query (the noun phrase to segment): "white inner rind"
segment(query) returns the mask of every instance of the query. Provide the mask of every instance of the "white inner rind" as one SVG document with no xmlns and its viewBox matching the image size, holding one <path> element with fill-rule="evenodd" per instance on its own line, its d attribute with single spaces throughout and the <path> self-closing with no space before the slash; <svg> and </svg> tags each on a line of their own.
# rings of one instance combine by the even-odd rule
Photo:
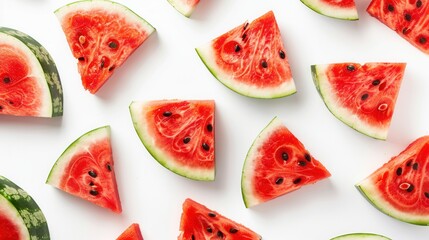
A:
<svg viewBox="0 0 429 240">
<path fill-rule="evenodd" d="M 38 87 L 41 91 L 41 96 L 37 96 L 41 99 L 41 105 L 38 111 L 37 116 L 42 117 L 52 117 L 52 102 L 51 95 L 48 84 L 46 80 L 44 71 L 39 61 L 32 51 L 26 46 L 23 42 L 16 38 L 7 34 L 0 32 L 0 45 L 3 44 L 7 45 L 12 46 L 19 50 L 20 54 L 22 51 L 27 59 L 26 63 L 29 68 L 29 75 L 25 77 L 34 77 L 37 81 Z"/>
<path fill-rule="evenodd" d="M 148 130 L 149 125 L 145 118 L 146 114 L 146 110 L 151 104 L 147 102 L 132 102 L 129 107 L 132 120 L 136 131 L 141 141 L 146 148 L 149 152 L 161 165 L 175 173 L 188 178 L 197 180 L 210 181 L 214 180 L 215 176 L 215 172 L 212 168 L 211 170 L 201 168 L 199 169 L 195 167 L 189 167 L 179 163 L 173 160 L 174 158 L 164 151 L 162 151 L 160 147 L 156 145 L 156 139 L 151 136 L 149 129 Z"/>
<path fill-rule="evenodd" d="M 65 171 L 70 162 L 77 153 L 84 152 L 89 152 L 89 147 L 103 139 L 110 139 L 110 126 L 104 126 L 93 130 L 86 133 L 77 139 L 71 144 L 67 148 L 58 159 L 55 164 L 52 168 L 50 173 L 46 182 L 52 186 L 59 187 Z"/>
<path fill-rule="evenodd" d="M 186 4 L 186 1 L 180 0 L 168 0 L 169 3 L 178 11 L 183 15 L 187 17 L 190 17 L 193 12 L 195 8 L 195 6 L 192 6 L 188 4 Z"/>
<path fill-rule="evenodd" d="M 292 94 L 296 92 L 296 88 L 292 77 L 289 79 L 285 79 L 281 85 L 270 87 L 263 87 L 250 85 L 239 81 L 236 81 L 233 76 L 229 73 L 224 72 L 220 66 L 216 62 L 216 57 L 215 52 L 212 47 L 212 43 L 202 46 L 196 49 L 196 50 L 201 59 L 210 71 L 219 81 L 232 90 L 243 95 L 251 97 L 260 98 L 277 98 L 287 96 Z"/>
<path fill-rule="evenodd" d="M 331 112 L 340 120 L 354 129 L 365 134 L 374 138 L 383 140 L 387 138 L 389 126 L 387 124 L 383 127 L 374 127 L 370 125 L 366 122 L 361 120 L 358 115 L 353 113 L 346 108 L 341 105 L 342 100 L 337 98 L 336 91 L 333 90 L 326 75 L 326 71 L 330 64 L 326 64 L 324 65 L 315 65 L 316 73 L 316 77 L 315 82 L 318 89 L 326 105 Z"/>
<path fill-rule="evenodd" d="M 17 239 L 30 239 L 30 236 L 28 230 L 24 221 L 20 215 L 15 207 L 5 198 L 1 195 L 0 196 L 0 211 L 1 215 L 3 215 L 12 222 L 13 222 L 18 229 L 19 233 L 19 238 Z"/>
<path fill-rule="evenodd" d="M 323 15 L 335 18 L 347 20 L 358 20 L 358 12 L 356 8 L 357 7 L 351 8 L 343 8 L 336 6 L 331 5 L 319 0 L 301 0 L 301 2 L 305 4 L 307 6 L 314 11 L 319 13 Z"/>
</svg>

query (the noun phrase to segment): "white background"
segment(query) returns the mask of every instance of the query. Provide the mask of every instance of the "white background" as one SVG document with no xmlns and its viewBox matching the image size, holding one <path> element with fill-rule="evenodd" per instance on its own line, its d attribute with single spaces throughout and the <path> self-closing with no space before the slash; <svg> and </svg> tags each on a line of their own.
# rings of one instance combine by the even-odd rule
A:
<svg viewBox="0 0 429 240">
<path fill-rule="evenodd" d="M 382 234 L 397 240 L 421 240 L 429 238 L 428 227 L 415 226 L 393 219 L 375 209 L 359 194 L 354 185 L 402 150 L 417 137 L 428 134 L 429 116 L 427 109 L 429 84 L 427 77 L 429 58 L 365 12 L 370 0 L 357 0 L 360 20 L 353 22 L 331 19 L 315 13 L 297 0 L 202 0 L 190 20 L 181 15 L 165 0 L 119 0 L 153 25 L 158 30 L 115 73 L 95 96 L 83 89 L 77 70 L 76 61 L 72 56 L 62 31 L 53 11 L 71 1 L 64 0 L 0 0 L 0 25 L 17 29 L 30 35 L 46 47 L 56 62 L 60 74 L 64 92 L 64 116 L 52 119 L 26 118 L 0 115 L 0 174 L 12 180 L 30 193 L 43 210 L 49 224 L 52 240 L 114 239 L 133 222 L 139 223 L 145 240 L 160 240 L 177 239 L 182 202 L 189 197 L 258 232 L 265 240 L 288 239 L 307 240 L 328 239 L 337 235 L 353 232 L 372 232 Z M 242 96 L 226 88 L 214 78 L 199 59 L 194 49 L 247 20 L 251 20 L 270 10 L 274 11 L 280 28 L 298 92 L 292 96 L 271 100 L 254 99 Z M 134 100 L 173 99 L 214 99 L 216 103 L 216 181 L 207 183 L 188 180 L 165 169 L 152 158 L 136 135 L 127 106 Z M 338 120 L 328 111 L 313 84 L 309 65 L 344 61 L 367 62 L 387 61 L 408 63 L 387 141 L 375 140 L 353 130 Z M 330 178 L 250 209 L 244 207 L 240 191 L 241 169 L 248 149 L 256 136 L 274 116 L 278 116 L 304 144 L 314 157 L 323 163 L 332 174 Z M 112 127 L 112 141 L 118 185 L 124 213 L 119 215 L 81 200 L 45 184 L 50 169 L 63 150 L 80 135 L 92 129 L 107 124 Z"/>
</svg>

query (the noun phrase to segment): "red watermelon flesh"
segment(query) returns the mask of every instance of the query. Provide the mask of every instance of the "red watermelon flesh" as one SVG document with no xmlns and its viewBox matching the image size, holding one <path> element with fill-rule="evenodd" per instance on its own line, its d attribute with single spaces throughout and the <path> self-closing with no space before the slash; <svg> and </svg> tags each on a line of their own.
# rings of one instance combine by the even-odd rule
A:
<svg viewBox="0 0 429 240">
<path fill-rule="evenodd" d="M 251 207 L 278 197 L 285 194 L 296 190 L 305 185 L 309 185 L 326 178 L 330 176 L 329 172 L 319 161 L 314 158 L 304 146 L 288 129 L 276 116 L 258 136 L 249 150 L 243 167 L 242 184 L 242 193 L 244 202 L 247 207 Z"/>
<path fill-rule="evenodd" d="M 143 240 L 143 237 L 138 223 L 133 223 L 115 240 Z"/>
<path fill-rule="evenodd" d="M 429 136 L 424 136 L 417 139 L 398 155 L 394 157 L 370 175 L 356 186 L 371 203 L 381 211 L 388 215 L 405 222 L 420 225 L 429 225 L 429 178 L 427 174 L 429 171 Z"/>
<path fill-rule="evenodd" d="M 81 75 L 83 87 L 92 93 L 96 93 L 118 67 L 120 67 L 126 60 L 155 30 L 149 23 L 126 7 L 120 4 L 108 1 L 80 1 L 65 6 L 59 9 L 55 12 L 60 22 L 73 55 L 78 61 L 78 68 Z"/>
<path fill-rule="evenodd" d="M 110 137 L 110 127 L 107 126 L 95 129 L 83 135 L 70 145 L 59 158 L 53 167 L 46 182 L 66 192 L 86 200 L 104 208 L 110 209 L 114 212 L 119 213 L 122 211 L 121 204 L 117 187 L 114 166 Z"/>
<path fill-rule="evenodd" d="M 372 0 L 367 9 L 368 13 L 390 28 L 413 45 L 422 51 L 428 54 L 429 52 L 429 6 L 427 2 L 420 0 Z"/>
<path fill-rule="evenodd" d="M 354 0 L 301 0 L 301 2 L 316 12 L 329 17 L 346 20 L 359 20 L 358 13 Z"/>
<path fill-rule="evenodd" d="M 223 216 L 217 212 L 209 209 L 205 206 L 188 198 L 184 202 L 180 225 L 180 234 L 177 240 L 213 240 L 217 239 L 240 240 L 258 240 L 262 239 L 261 236 L 248 228 L 238 223 Z"/>
<path fill-rule="evenodd" d="M 1 225 L 0 234 L 0 240 L 17 240 L 22 239 L 19 229 L 19 227 L 15 224 L 13 220 L 8 217 L 10 216 L 3 215 L 0 211 L 0 227 Z"/>
</svg>

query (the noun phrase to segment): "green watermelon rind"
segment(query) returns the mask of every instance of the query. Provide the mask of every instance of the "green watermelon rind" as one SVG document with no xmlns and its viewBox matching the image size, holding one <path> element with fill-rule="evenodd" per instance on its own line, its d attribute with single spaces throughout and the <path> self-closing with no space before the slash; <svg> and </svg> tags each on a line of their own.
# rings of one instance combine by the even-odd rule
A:
<svg viewBox="0 0 429 240">
<path fill-rule="evenodd" d="M 378 234 L 370 233 L 348 233 L 350 234 L 346 234 L 335 237 L 330 239 L 331 240 L 392 240 L 389 238 Z"/>
<path fill-rule="evenodd" d="M 236 81 L 229 81 L 230 76 L 222 71 L 216 64 L 214 52 L 211 43 L 204 46 L 199 47 L 195 49 L 199 57 L 204 64 L 213 76 L 220 82 L 225 86 L 235 92 L 241 95 L 254 98 L 266 99 L 270 99 L 286 97 L 296 93 L 296 88 L 294 82 L 292 78 L 285 81 L 282 85 L 269 88 L 262 90 L 259 88 L 250 86 L 246 84 L 240 83 Z"/>
<path fill-rule="evenodd" d="M 38 76 L 38 78 L 43 78 L 45 83 L 41 84 L 46 86 L 46 94 L 50 94 L 44 98 L 50 99 L 49 105 L 47 99 L 44 103 L 48 105 L 48 109 L 38 117 L 57 117 L 63 115 L 63 93 L 62 86 L 59 73 L 57 69 L 56 65 L 52 57 L 46 49 L 37 41 L 33 38 L 27 34 L 17 30 L 5 27 L 0 27 L 0 35 L 4 34 L 12 37 L 26 46 L 28 50 L 32 52 L 32 55 L 36 58 L 38 63 L 35 62 L 31 64 L 39 65 L 40 69 L 41 69 L 44 76 Z"/>
<path fill-rule="evenodd" d="M 344 9 L 340 7 L 335 7 L 325 3 L 323 1 L 317 0 L 300 0 L 302 3 L 315 12 L 325 16 L 337 19 L 344 20 L 354 21 L 359 20 L 359 18 L 358 13 L 356 8 L 348 9 Z"/>
<path fill-rule="evenodd" d="M 175 164 L 175 162 L 170 160 L 171 158 L 166 154 L 154 145 L 155 140 L 148 133 L 149 131 L 144 127 L 147 125 L 145 119 L 143 118 L 144 114 L 144 108 L 145 102 L 134 101 L 129 105 L 129 109 L 134 128 L 140 140 L 145 147 L 154 159 L 167 169 L 178 175 L 185 177 L 192 180 L 203 181 L 214 181 L 215 177 L 215 171 L 202 169 L 190 168 L 186 166 Z"/>
<path fill-rule="evenodd" d="M 27 239 L 44 240 L 50 240 L 50 235 L 48 225 L 45 217 L 41 209 L 30 195 L 24 190 L 14 183 L 8 179 L 0 175 L 0 205 L 1 203 L 0 209 L 8 208 L 8 210 L 11 213 L 15 212 L 17 214 L 16 217 L 17 222 L 14 223 L 20 224 L 20 231 L 27 231 L 26 235 L 30 238 Z M 4 205 L 5 201 L 7 205 Z"/>
<path fill-rule="evenodd" d="M 337 101 L 333 98 L 334 94 L 331 93 L 332 91 L 327 83 L 328 82 L 324 69 L 330 64 L 321 64 L 317 65 L 311 65 L 311 70 L 313 81 L 318 92 L 325 104 L 329 111 L 338 119 L 350 127 L 359 132 L 372 138 L 382 140 L 386 140 L 387 138 L 389 127 L 387 126 L 383 129 L 373 127 L 362 121 L 356 116 L 348 112 L 348 110 L 336 104 Z"/>
<path fill-rule="evenodd" d="M 419 216 L 415 214 L 410 214 L 396 210 L 390 203 L 384 200 L 383 195 L 376 187 L 371 181 L 369 177 L 361 182 L 355 185 L 355 186 L 364 197 L 377 209 L 383 213 L 391 217 L 404 222 L 416 225 L 429 226 L 429 216 Z"/>
<path fill-rule="evenodd" d="M 189 17 L 191 16 L 195 9 L 195 7 L 191 7 L 183 3 L 182 1 L 178 0 L 167 0 L 177 11 L 186 17 L 190 18 Z"/>
</svg>

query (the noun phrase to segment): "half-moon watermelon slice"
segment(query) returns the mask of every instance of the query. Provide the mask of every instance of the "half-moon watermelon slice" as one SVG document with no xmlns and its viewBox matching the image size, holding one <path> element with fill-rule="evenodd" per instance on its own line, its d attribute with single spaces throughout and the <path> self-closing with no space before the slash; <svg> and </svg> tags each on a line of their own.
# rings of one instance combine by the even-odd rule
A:
<svg viewBox="0 0 429 240">
<path fill-rule="evenodd" d="M 248 228 L 234 221 L 223 216 L 217 212 L 209 209 L 205 206 L 189 198 L 184 201 L 180 225 L 180 234 L 177 240 L 192 240 L 217 239 L 240 240 L 258 240 L 262 239 L 261 236 Z"/>
<path fill-rule="evenodd" d="M 372 0 L 367 9 L 367 12 L 372 16 L 388 27 L 393 30 L 403 38 L 416 47 L 427 54 L 429 54 L 429 30 L 428 26 L 429 16 L 429 7 L 428 2 L 420 0 Z"/>
<path fill-rule="evenodd" d="M 363 65 L 356 63 L 336 63 L 332 64 L 312 65 L 311 68 L 314 82 L 319 93 L 328 109 L 340 120 L 354 129 L 373 138 L 385 140 L 387 137 L 397 98 L 400 88 L 406 65 L 405 63 L 367 63 Z"/>
<path fill-rule="evenodd" d="M 144 240 L 138 223 L 133 223 L 117 238 L 115 239 L 118 240 Z"/>
<path fill-rule="evenodd" d="M 330 17 L 338 19 L 347 20 L 359 20 L 358 13 L 354 0 L 301 0 L 301 2 L 314 11 L 320 14 Z"/>
<path fill-rule="evenodd" d="M 312 184 L 330 176 L 329 171 L 306 150 L 304 146 L 288 129 L 276 116 L 259 134 L 248 151 L 243 167 L 241 185 L 243 199 L 246 207 L 251 207 L 278 197 L 285 194 L 296 190 L 305 185 Z"/>
<path fill-rule="evenodd" d="M 391 240 L 391 239 L 381 235 L 372 233 L 349 233 L 351 234 L 346 234 L 332 238 L 331 240 Z"/>
<path fill-rule="evenodd" d="M 190 17 L 193 12 L 200 1 L 201 0 L 168 0 L 169 3 L 179 12 L 183 15 L 187 17 Z"/>
<path fill-rule="evenodd" d="M 247 22 L 239 26 L 216 38 L 209 43 L 196 49 L 199 56 L 211 73 L 222 83 L 229 88 L 238 93 L 247 96 L 257 98 L 277 98 L 287 96 L 296 92 L 295 86 L 279 29 L 273 12 L 270 11 L 250 23 Z"/>
<path fill-rule="evenodd" d="M 359 191 L 378 209 L 382 212 L 398 220 L 418 225 L 429 225 L 429 180 L 428 176 L 429 168 L 429 136 L 424 136 L 417 139 L 398 155 L 394 157 L 362 181 L 356 185 Z"/>
<path fill-rule="evenodd" d="M 47 222 L 43 213 L 32 197 L 24 190 L 8 179 L 0 175 L 0 240 L 31 240 L 35 239 L 40 240 L 49 240 L 50 236 Z"/>
<path fill-rule="evenodd" d="M 46 49 L 38 42 L 30 36 L 17 30 L 4 27 L 0 27 L 0 114 L 20 116 L 51 117 L 62 116 L 63 112 L 63 98 L 62 87 L 59 74 L 54 61 Z"/>
<path fill-rule="evenodd" d="M 104 126 L 90 131 L 84 134 L 67 147 L 58 159 L 52 168 L 47 179 L 46 183 L 58 188 L 68 193 L 93 203 L 101 207 L 109 209 L 119 214 L 122 210 L 116 182 L 114 167 L 114 163 L 112 154 L 110 126 Z"/>
<path fill-rule="evenodd" d="M 85 0 L 68 4 L 56 10 L 55 13 L 60 22 L 68 43 L 73 55 L 78 61 L 78 67 L 84 88 L 88 90 L 92 93 L 96 93 L 99 89 L 113 73 L 115 69 L 121 66 L 126 60 L 155 30 L 149 23 L 124 5 L 106 0 Z"/>
<path fill-rule="evenodd" d="M 157 100 L 140 102 L 135 101 L 130 104 L 130 111 L 135 130 L 143 144 L 152 156 L 163 166 L 177 174 L 194 180 L 213 181 L 215 177 L 215 133 L 214 116 L 215 104 L 213 100 Z"/>
</svg>

